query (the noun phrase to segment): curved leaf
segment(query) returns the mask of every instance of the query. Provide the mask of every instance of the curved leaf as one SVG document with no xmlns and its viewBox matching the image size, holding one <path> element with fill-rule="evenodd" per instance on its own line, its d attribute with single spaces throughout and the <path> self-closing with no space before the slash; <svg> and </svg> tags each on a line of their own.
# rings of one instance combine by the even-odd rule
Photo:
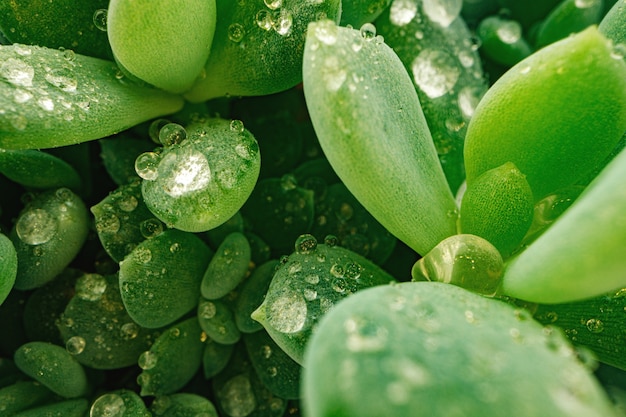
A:
<svg viewBox="0 0 626 417">
<path fill-rule="evenodd" d="M 78 173 L 73 167 L 63 160 L 53 155 L 36 150 L 14 150 L 0 149 L 0 172 L 8 178 L 24 186 L 39 189 L 46 189 L 63 187 L 67 187 L 75 191 L 80 191 L 82 183 L 81 178 Z"/>
<path fill-rule="evenodd" d="M 618 0 L 603 18 L 598 27 L 599 31 L 605 36 L 613 41 L 615 45 L 622 44 L 626 44 L 626 2 L 622 0 Z"/>
<path fill-rule="evenodd" d="M 16 279 L 18 266 L 18 259 L 16 251 L 12 241 L 4 234 L 0 233 L 0 305 L 2 304 L 12 289 Z"/>
</svg>

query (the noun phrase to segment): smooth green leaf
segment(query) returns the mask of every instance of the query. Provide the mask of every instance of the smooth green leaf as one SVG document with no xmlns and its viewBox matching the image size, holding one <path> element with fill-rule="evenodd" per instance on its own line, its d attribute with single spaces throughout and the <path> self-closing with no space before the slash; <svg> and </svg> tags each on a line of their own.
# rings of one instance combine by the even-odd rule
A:
<svg viewBox="0 0 626 417">
<path fill-rule="evenodd" d="M 551 45 L 535 53 L 512 68 L 494 84 L 480 102 L 469 125 L 465 145 L 465 158 L 468 186 L 483 172 L 509 162 L 513 162 L 529 182 L 536 201 L 583 178 L 607 157 L 626 130 L 626 63 L 612 54 L 612 45 L 594 27 Z"/>
<path fill-rule="evenodd" d="M 84 370 L 81 364 L 77 362 L 67 350 L 59 346 L 43 342 L 30 342 L 21 346 L 15 353 L 14 359 L 16 364 L 24 373 L 42 384 L 58 395 L 67 398 L 73 398 L 83 396 L 87 393 L 88 387 L 88 381 Z"/>
<path fill-rule="evenodd" d="M 550 13 L 540 26 L 537 33 L 535 42 L 537 47 L 542 47 L 566 37 L 573 33 L 579 32 L 591 25 L 599 23 L 602 16 L 603 8 L 603 0 L 564 0 Z"/>
<path fill-rule="evenodd" d="M 235 345 L 231 344 L 227 345 L 219 343 L 209 338 L 205 341 L 205 345 L 202 359 L 203 365 L 203 374 L 206 380 L 208 380 L 219 374 L 224 369 L 228 363 L 232 354 Z"/>
<path fill-rule="evenodd" d="M 237 326 L 242 333 L 252 333 L 260 330 L 264 327 L 260 323 L 252 319 L 250 316 L 262 303 L 266 294 L 276 269 L 280 263 L 276 260 L 270 260 L 256 267 L 249 278 L 240 286 L 235 308 L 235 318 Z"/>
<path fill-rule="evenodd" d="M 225 96 L 252 96 L 276 93 L 287 89 L 302 81 L 302 54 L 308 22 L 317 21 L 320 16 L 338 20 L 341 8 L 339 0 L 304 2 L 300 0 L 284 0 L 276 2 L 217 0 L 217 24 L 211 53 L 205 67 L 205 71 L 193 87 L 185 96 L 189 101 L 198 102 L 213 98 Z"/>
<path fill-rule="evenodd" d="M 538 238 L 522 252 L 508 262 L 503 278 L 503 292 L 507 295 L 529 301 L 543 303 L 559 303 L 579 300 L 596 296 L 626 286 L 626 258 L 623 250 L 626 245 L 626 189 L 623 185 L 623 181 L 626 176 L 626 152 L 622 151 L 600 174 L 565 212 Z"/>
<path fill-rule="evenodd" d="M 48 402 L 54 398 L 54 393 L 38 382 L 34 381 L 19 381 L 0 389 L 0 404 L 3 404 L 0 408 L 0 416 L 5 417 L 11 416 L 15 413 Z"/>
<path fill-rule="evenodd" d="M 16 251 L 12 241 L 4 234 L 0 233 L 0 305 L 4 302 L 13 287 L 16 279 L 18 266 L 18 259 Z"/>
<path fill-rule="evenodd" d="M 13 417 L 84 417 L 88 410 L 88 401 L 83 398 L 78 399 L 67 400 L 23 411 L 13 415 Z"/>
<path fill-rule="evenodd" d="M 0 147 L 8 149 L 31 149 L 57 147 L 101 138 L 123 130 L 149 119 L 178 111 L 184 102 L 181 98 L 158 90 L 139 86 L 118 78 L 118 69 L 112 62 L 77 54 L 67 54 L 59 50 L 15 44 L 0 46 Z"/>
<path fill-rule="evenodd" d="M 218 343 L 225 344 L 234 344 L 240 339 L 241 333 L 237 327 L 232 309 L 225 301 L 219 300 L 201 300 L 198 306 L 198 319 L 200 326 L 207 336 Z"/>
<path fill-rule="evenodd" d="M 352 193 L 374 217 L 393 234 L 419 253 L 426 253 L 440 241 L 456 232 L 456 207 L 441 167 L 412 82 L 398 57 L 381 39 L 364 37 L 358 30 L 338 27 L 330 20 L 310 24 L 304 58 L 304 90 L 312 121 L 325 154 L 338 175 Z"/>
<path fill-rule="evenodd" d="M 373 22 L 392 2 L 392 0 L 342 0 L 342 5 L 340 25 L 345 26 L 350 25 L 359 29 L 364 24 L 368 22 Z"/>
<path fill-rule="evenodd" d="M 126 416 L 139 417 L 152 417 L 152 414 L 147 409 L 142 399 L 133 391 L 126 389 L 119 389 L 99 396 L 93 403 L 90 410 L 90 417 L 103 416 L 101 417 L 118 416 L 122 417 Z"/>
<path fill-rule="evenodd" d="M 108 38 L 117 61 L 133 75 L 150 84 L 173 93 L 182 93 L 188 90 L 200 74 L 209 56 L 216 23 L 216 7 L 215 0 L 111 0 L 108 7 L 107 28 Z"/>
<path fill-rule="evenodd" d="M 217 411 L 210 400 L 197 394 L 185 393 L 177 393 L 167 396 L 162 396 L 156 397 L 151 406 L 151 411 L 155 417 L 218 417 Z"/>
<path fill-rule="evenodd" d="M 82 181 L 77 171 L 70 165 L 61 159 L 50 154 L 36 150 L 12 150 L 0 149 L 0 172 L 8 178 L 26 187 L 30 187 L 38 189 L 46 189 L 63 187 L 67 187 L 75 191 L 80 191 Z"/>
<path fill-rule="evenodd" d="M 533 50 L 522 35 L 522 28 L 520 24 L 514 20 L 504 19 L 498 16 L 490 16 L 481 21 L 478 27 L 477 32 L 481 42 L 481 51 L 487 56 L 496 62 L 508 66 L 514 65 L 531 54 Z"/>
<path fill-rule="evenodd" d="M 201 293 L 203 297 L 212 300 L 220 298 L 226 295 L 237 287 L 241 281 L 245 278 L 249 268 L 251 259 L 251 252 L 250 245 L 245 235 L 241 233 L 235 232 L 228 235 L 216 251 L 215 255 L 213 256 L 205 273 L 201 285 Z"/>
<path fill-rule="evenodd" d="M 342 302 L 323 318 L 306 350 L 302 383 L 304 414 L 310 417 L 385 416 L 437 417 L 460 416 L 555 416 L 605 417 L 618 415 L 609 399 L 589 370 L 578 361 L 572 348 L 559 333 L 547 331 L 531 318 L 530 314 L 501 302 L 485 298 L 455 286 L 439 283 L 404 283 L 395 285 L 374 287 L 358 293 Z"/>
</svg>

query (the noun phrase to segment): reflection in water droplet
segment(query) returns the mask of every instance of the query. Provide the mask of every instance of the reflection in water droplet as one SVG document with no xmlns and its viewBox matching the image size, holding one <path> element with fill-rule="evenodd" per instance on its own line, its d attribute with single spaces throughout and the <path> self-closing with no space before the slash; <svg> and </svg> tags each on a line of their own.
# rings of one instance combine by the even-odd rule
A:
<svg viewBox="0 0 626 417">
<path fill-rule="evenodd" d="M 273 18 L 272 13 L 265 9 L 263 9 L 258 11 L 256 15 L 256 22 L 259 27 L 267 31 L 268 31 L 274 27 L 274 22 Z"/>
<path fill-rule="evenodd" d="M 19 238 L 25 243 L 31 245 L 36 245 L 43 244 L 51 240 L 57 232 L 58 225 L 57 220 L 52 217 L 46 210 L 40 209 L 31 209 L 21 215 L 18 220 L 16 226 L 16 231 Z"/>
<path fill-rule="evenodd" d="M 301 294 L 290 290 L 284 290 L 278 299 L 272 300 L 268 310 L 268 323 L 276 330 L 283 333 L 294 333 L 300 331 L 304 326 L 307 315 L 307 307 L 306 302 Z"/>
<path fill-rule="evenodd" d="M 281 10 L 273 25 L 274 29 L 279 35 L 284 36 L 288 36 L 291 32 L 293 21 L 293 17 L 291 13 L 285 10 Z"/>
<path fill-rule="evenodd" d="M 138 156 L 135 162 L 135 170 L 140 177 L 146 180 L 152 181 L 157 179 L 158 175 L 158 167 L 161 157 L 157 153 L 153 152 L 145 152 Z"/>
<path fill-rule="evenodd" d="M 9 82 L 16 86 L 29 87 L 33 85 L 34 72 L 34 68 L 20 59 L 10 58 L 4 61 L 0 66 L 0 75 Z"/>
<path fill-rule="evenodd" d="M 424 49 L 420 53 L 412 62 L 411 67 L 415 83 L 431 98 L 435 98 L 440 97 L 449 92 L 456 84 L 461 72 L 454 58 L 444 51 L 429 49 Z"/>
<path fill-rule="evenodd" d="M 138 364 L 141 369 L 145 370 L 149 370 L 155 367 L 158 361 L 158 356 L 154 353 L 150 351 L 145 351 L 139 356 L 138 360 Z"/>
<path fill-rule="evenodd" d="M 99 9 L 94 12 L 93 16 L 93 20 L 94 26 L 98 29 L 102 31 L 107 31 L 107 23 L 108 13 L 107 9 Z"/>
<path fill-rule="evenodd" d="M 232 41 L 238 43 L 242 41 L 245 35 L 245 31 L 244 27 L 240 24 L 236 23 L 232 23 L 228 28 L 228 38 Z"/>
<path fill-rule="evenodd" d="M 188 147 L 175 152 L 169 152 L 164 156 L 159 165 L 159 177 L 162 181 L 162 185 L 166 193 L 174 197 L 178 197 L 191 192 L 199 190 L 205 187 L 211 179 L 211 171 L 207 160 L 204 154 Z"/>
<path fill-rule="evenodd" d="M 86 347 L 86 343 L 85 339 L 79 336 L 73 336 L 67 340 L 66 345 L 66 350 L 72 355 L 78 355 L 82 353 Z"/>
<path fill-rule="evenodd" d="M 417 3 L 412 0 L 396 0 L 392 2 L 389 12 L 389 19 L 391 23 L 397 26 L 404 26 L 411 22 L 417 13 Z"/>
<path fill-rule="evenodd" d="M 184 127 L 176 123 L 167 123 L 160 129 L 158 135 L 160 143 L 164 146 L 171 146 L 175 144 L 179 144 L 187 138 L 187 133 Z"/>
<path fill-rule="evenodd" d="M 101 396 L 95 400 L 90 410 L 90 417 L 123 417 L 125 413 L 126 409 L 125 403 L 123 399 L 120 395 L 113 393 L 108 393 Z"/>
<path fill-rule="evenodd" d="M 443 27 L 448 27 L 460 14 L 463 4 L 463 0 L 423 0 L 422 6 L 425 13 L 431 21 L 437 23 Z"/>
<path fill-rule="evenodd" d="M 256 399 L 249 378 L 244 375 L 237 375 L 226 382 L 218 394 L 220 398 L 220 403 L 225 413 L 232 417 L 245 417 L 252 413 L 257 408 Z"/>
<path fill-rule="evenodd" d="M 84 300 L 91 301 L 96 301 L 100 299 L 106 290 L 107 286 L 106 280 L 101 274 L 89 273 L 80 277 L 75 284 L 76 296 Z"/>
<path fill-rule="evenodd" d="M 304 254 L 309 253 L 316 250 L 317 246 L 317 239 L 313 235 L 307 234 L 303 234 L 298 237 L 295 243 L 295 251 L 300 254 Z"/>
<path fill-rule="evenodd" d="M 376 35 L 376 27 L 371 23 L 364 23 L 360 28 L 360 34 L 363 38 L 368 40 L 373 39 Z"/>
</svg>

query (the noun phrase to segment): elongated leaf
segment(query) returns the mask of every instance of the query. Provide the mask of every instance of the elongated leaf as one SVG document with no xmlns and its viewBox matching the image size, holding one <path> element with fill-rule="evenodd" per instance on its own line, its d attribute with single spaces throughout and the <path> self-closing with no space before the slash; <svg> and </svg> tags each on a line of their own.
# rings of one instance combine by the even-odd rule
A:
<svg viewBox="0 0 626 417">
<path fill-rule="evenodd" d="M 12 180 L 27 187 L 31 187 L 39 189 L 45 189 L 63 187 L 67 187 L 76 191 L 80 190 L 81 184 L 81 179 L 78 173 L 71 165 L 59 158 L 50 154 L 36 150 L 12 150 L 0 149 L 0 172 Z"/>
<path fill-rule="evenodd" d="M 480 416 L 491 417 L 514 415 L 518 417 L 550 416 L 569 417 L 616 416 L 611 403 L 589 370 L 577 361 L 572 348 L 558 332 L 549 332 L 531 319 L 530 315 L 498 301 L 490 300 L 454 286 L 440 283 L 403 283 L 367 289 L 343 301 L 324 317 L 306 350 L 302 383 L 304 410 L 308 417 L 349 417 L 409 416 L 414 417 Z"/>
<path fill-rule="evenodd" d="M 613 54 L 611 43 L 593 27 L 583 32 L 553 44 L 535 53 L 512 68 L 493 85 L 479 104 L 468 128 L 465 146 L 465 158 L 468 186 L 483 172 L 512 161 L 526 177 L 536 201 L 583 178 L 607 157 L 626 130 L 626 63 Z"/>
<path fill-rule="evenodd" d="M 118 68 L 111 62 L 99 59 L 41 47 L 14 44 L 0 47 L 0 119 L 0 147 L 10 149 L 27 149 L 56 147 L 105 137 L 152 118 L 178 111 L 183 105 L 182 98 L 157 90 L 138 86 L 117 78 Z"/>
<path fill-rule="evenodd" d="M 0 233 L 0 305 L 2 304 L 12 289 L 16 279 L 18 264 L 18 259 L 16 250 L 11 240 L 4 234 Z"/>
<path fill-rule="evenodd" d="M 626 44 L 626 1 L 622 0 L 618 0 L 612 7 L 599 24 L 598 28 L 601 33 L 613 41 L 615 45 L 622 44 Z"/>
<path fill-rule="evenodd" d="M 310 24 L 304 56 L 304 89 L 307 103 L 315 129 L 328 160 L 347 187 L 371 214 L 393 234 L 417 252 L 425 254 L 439 242 L 456 231 L 456 207 L 445 178 L 413 85 L 399 58 L 378 38 L 366 38 L 356 30 L 334 26 L 331 20 Z"/>
<path fill-rule="evenodd" d="M 595 0 L 593 1 L 565 0 L 556 7 L 543 22 L 539 28 L 536 36 L 536 46 L 541 47 L 566 37 L 571 34 L 582 30 L 591 25 L 599 23 L 602 14 L 603 2 Z"/>
<path fill-rule="evenodd" d="M 626 187 L 622 184 L 626 174 L 626 152 L 622 151 L 605 169 L 588 188 L 545 232 L 518 256 L 511 260 L 505 270 L 502 287 L 505 294 L 529 301 L 543 303 L 558 303 L 578 300 L 600 295 L 626 286 L 626 258 L 623 251 L 626 246 Z"/>
</svg>

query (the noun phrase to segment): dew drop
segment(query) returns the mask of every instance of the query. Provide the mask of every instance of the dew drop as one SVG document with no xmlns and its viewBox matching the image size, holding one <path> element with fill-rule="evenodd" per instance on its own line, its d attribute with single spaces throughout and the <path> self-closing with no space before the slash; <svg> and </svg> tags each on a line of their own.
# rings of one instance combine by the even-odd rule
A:
<svg viewBox="0 0 626 417">
<path fill-rule="evenodd" d="M 86 342 L 84 338 L 80 336 L 73 336 L 67 340 L 66 345 L 66 350 L 72 355 L 77 355 L 81 354 L 84 350 L 86 346 Z"/>
<path fill-rule="evenodd" d="M 588 320 L 587 320 L 585 324 L 588 330 L 593 333 L 601 333 L 604 329 L 604 324 L 601 320 L 593 318 Z"/>
<path fill-rule="evenodd" d="M 297 181 L 294 175 L 290 174 L 286 174 L 281 177 L 280 182 L 281 187 L 283 191 L 289 191 L 294 190 L 297 186 Z"/>
<path fill-rule="evenodd" d="M 78 83 L 68 70 L 62 69 L 58 69 L 56 70 L 52 70 L 46 73 L 44 77 L 47 82 L 65 92 L 76 92 Z"/>
<path fill-rule="evenodd" d="M 347 73 L 345 68 L 339 61 L 337 56 L 332 55 L 325 58 L 324 62 L 322 77 L 325 83 L 327 90 L 331 92 L 335 92 L 339 90 L 344 83 L 347 77 Z"/>
<path fill-rule="evenodd" d="M 178 152 L 171 152 L 166 154 L 161 161 L 159 165 L 159 176 L 162 181 L 162 185 L 165 192 L 173 197 L 178 197 L 202 189 L 207 186 L 211 179 L 211 170 L 204 154 L 191 148 L 187 148 Z"/>
<path fill-rule="evenodd" d="M 138 360 L 138 364 L 141 369 L 145 370 L 149 370 L 155 367 L 158 361 L 158 355 L 150 351 L 145 351 L 139 356 Z"/>
<path fill-rule="evenodd" d="M 212 302 L 208 301 L 201 304 L 199 309 L 200 317 L 206 320 L 209 320 L 215 317 L 217 310 L 216 305 Z"/>
<path fill-rule="evenodd" d="M 218 394 L 221 400 L 220 403 L 226 414 L 232 417 L 245 417 L 252 413 L 257 408 L 256 399 L 249 378 L 244 375 L 237 375 L 226 382 Z"/>
<path fill-rule="evenodd" d="M 274 29 L 279 35 L 284 36 L 288 36 L 291 32 L 292 27 L 293 23 L 293 17 L 291 13 L 285 10 L 281 10 L 273 25 Z"/>
<path fill-rule="evenodd" d="M 30 87 L 33 85 L 34 72 L 34 68 L 30 65 L 19 59 L 9 58 L 0 65 L 0 75 L 9 82 L 15 86 Z"/>
<path fill-rule="evenodd" d="M 145 152 L 138 156 L 135 162 L 135 170 L 139 176 L 145 180 L 153 181 L 157 179 L 158 175 L 158 166 L 160 162 L 161 158 L 157 153 L 153 152 Z"/>
<path fill-rule="evenodd" d="M 304 326 L 307 315 L 307 307 L 306 302 L 302 295 L 296 292 L 289 290 L 284 290 L 280 297 L 272 302 L 268 309 L 268 322 L 273 328 L 282 333 L 294 333 L 300 331 Z"/>
<path fill-rule="evenodd" d="M 118 206 L 121 210 L 126 212 L 130 212 L 134 211 L 137 207 L 138 206 L 138 202 L 137 198 L 132 195 L 126 195 L 117 202 Z"/>
<path fill-rule="evenodd" d="M 168 123 L 161 127 L 159 131 L 159 142 L 164 146 L 171 146 L 175 144 L 179 144 L 187 138 L 187 133 L 184 127 L 176 123 Z"/>
<path fill-rule="evenodd" d="M 344 276 L 347 278 L 357 280 L 355 279 L 359 279 L 363 270 L 362 266 L 356 262 L 349 262 L 345 265 L 344 270 Z"/>
<path fill-rule="evenodd" d="M 367 40 L 375 39 L 376 35 L 376 27 L 371 23 L 364 23 L 360 28 L 360 33 L 361 37 Z"/>
<path fill-rule="evenodd" d="M 337 28 L 333 22 L 329 20 L 325 20 L 316 25 L 313 34 L 315 38 L 324 44 L 329 45 L 334 45 L 337 41 Z"/>
<path fill-rule="evenodd" d="M 153 238 L 160 235 L 164 231 L 163 224 L 160 220 L 154 218 L 150 218 L 145 220 L 140 223 L 140 231 L 143 237 L 148 239 Z"/>
<path fill-rule="evenodd" d="M 176 253 L 180 251 L 181 247 L 182 246 L 178 243 L 176 242 L 172 244 L 169 249 L 171 253 Z"/>
<path fill-rule="evenodd" d="M 33 95 L 29 92 L 24 90 L 18 89 L 16 89 L 14 93 L 14 99 L 15 103 L 20 104 L 24 103 L 28 101 L 33 98 Z"/>
<path fill-rule="evenodd" d="M 404 26 L 410 23 L 417 14 L 417 3 L 412 0 L 395 0 L 391 5 L 389 12 L 389 19 L 391 23 L 397 26 Z"/>
<path fill-rule="evenodd" d="M 468 119 L 472 117 L 474 113 L 477 106 L 485 92 L 485 88 L 477 87 L 466 86 L 459 92 L 458 97 L 458 104 L 460 109 L 463 116 Z"/>
<path fill-rule="evenodd" d="M 341 265 L 337 264 L 333 264 L 330 269 L 330 272 L 334 277 L 339 278 L 343 278 L 344 276 L 344 269 Z"/>
<path fill-rule="evenodd" d="M 129 322 L 124 324 L 120 327 L 120 334 L 123 340 L 130 340 L 134 339 L 138 336 L 139 332 L 139 328 L 138 325 L 133 322 Z"/>
<path fill-rule="evenodd" d="M 107 21 L 108 13 L 107 9 L 99 9 L 94 12 L 93 17 L 93 22 L 95 27 L 100 30 L 106 32 L 107 30 Z"/>
<path fill-rule="evenodd" d="M 316 250 L 317 246 L 317 239 L 313 235 L 309 234 L 303 234 L 298 237 L 295 243 L 295 251 L 300 254 L 306 254 Z"/>
<path fill-rule="evenodd" d="M 232 23 L 228 28 L 228 38 L 232 41 L 236 43 L 238 43 L 242 41 L 245 35 L 245 31 L 244 27 L 240 24 L 236 23 Z"/>
<path fill-rule="evenodd" d="M 576 7 L 581 9 L 590 8 L 598 4 L 598 0 L 575 0 L 575 5 Z"/>
<path fill-rule="evenodd" d="M 75 284 L 76 295 L 81 299 L 89 301 L 96 301 L 100 299 L 106 290 L 107 286 L 106 280 L 101 274 L 89 273 L 80 277 Z"/>
<path fill-rule="evenodd" d="M 123 399 L 120 395 L 113 393 L 108 393 L 101 396 L 95 400 L 90 410 L 90 417 L 123 417 L 125 413 L 126 409 L 125 403 Z"/>
<path fill-rule="evenodd" d="M 143 247 L 138 247 L 132 252 L 135 259 L 139 262 L 144 264 L 149 263 L 152 259 L 152 253 L 150 249 Z"/>
<path fill-rule="evenodd" d="M 444 27 L 448 27 L 460 14 L 463 4 L 463 0 L 423 0 L 422 4 L 423 10 L 430 20 Z"/>
<path fill-rule="evenodd" d="M 37 105 L 42 109 L 49 112 L 53 111 L 55 107 L 54 103 L 52 99 L 48 97 L 40 97 L 37 101 Z"/>
<path fill-rule="evenodd" d="M 424 49 L 419 54 L 412 62 L 411 68 L 415 82 L 423 92 L 431 98 L 435 98 L 440 97 L 451 91 L 458 81 L 461 72 L 454 58 L 444 51 L 429 49 Z"/>
<path fill-rule="evenodd" d="M 152 121 L 148 129 L 148 134 L 152 141 L 157 144 L 161 144 L 159 136 L 160 132 L 163 127 L 171 122 L 166 119 L 157 119 Z"/>
<path fill-rule="evenodd" d="M 328 234 L 324 239 L 324 244 L 330 247 L 333 247 L 338 245 L 339 241 L 339 239 L 334 235 Z"/>
<path fill-rule="evenodd" d="M 611 52 L 611 56 L 613 59 L 622 60 L 626 57 L 626 44 L 620 43 L 615 45 L 614 45 L 612 50 Z"/>
<path fill-rule="evenodd" d="M 21 215 L 18 220 L 16 226 L 16 231 L 19 238 L 25 243 L 29 245 L 38 245 L 43 244 L 51 240 L 56 235 L 58 226 L 57 220 L 50 215 L 46 210 L 40 209 L 31 209 Z"/>
<path fill-rule="evenodd" d="M 272 13 L 265 9 L 261 9 L 263 10 L 259 10 L 255 17 L 257 25 L 262 29 L 266 31 L 271 30 L 274 26 L 274 22 L 273 18 Z"/>
<path fill-rule="evenodd" d="M 304 280 L 308 283 L 312 285 L 316 285 L 320 282 L 320 278 L 319 275 L 311 274 L 306 276 L 305 276 Z"/>
<path fill-rule="evenodd" d="M 519 41 L 521 37 L 522 33 L 522 29 L 520 24 L 515 21 L 503 21 L 496 30 L 497 35 L 501 41 L 507 44 L 513 44 Z"/>
<path fill-rule="evenodd" d="M 245 128 L 244 124 L 241 120 L 233 119 L 231 121 L 229 126 L 231 131 L 239 134 L 244 132 Z"/>
<path fill-rule="evenodd" d="M 315 301 L 313 300 L 317 299 L 317 291 L 312 289 L 306 288 L 308 289 L 304 289 L 303 293 L 304 297 L 307 301 Z"/>
<path fill-rule="evenodd" d="M 106 233 L 113 234 L 118 232 L 121 226 L 118 216 L 113 213 L 109 213 L 107 212 L 97 217 L 95 225 L 97 233 Z"/>
<path fill-rule="evenodd" d="M 266 7 L 272 10 L 276 10 L 282 7 L 282 0 L 264 0 L 264 5 L 265 3 Z"/>
</svg>

